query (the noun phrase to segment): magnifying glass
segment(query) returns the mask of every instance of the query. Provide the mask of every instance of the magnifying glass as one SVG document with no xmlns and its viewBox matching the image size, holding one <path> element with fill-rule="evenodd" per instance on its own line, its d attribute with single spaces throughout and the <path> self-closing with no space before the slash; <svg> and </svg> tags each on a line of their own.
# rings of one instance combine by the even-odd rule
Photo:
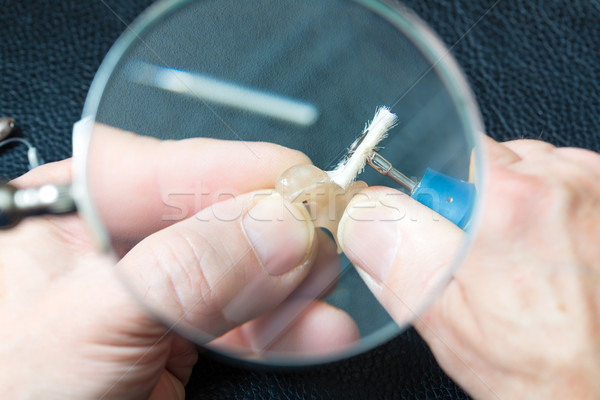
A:
<svg viewBox="0 0 600 400">
<path fill-rule="evenodd" d="M 273 365 L 303 365 L 334 360 L 368 350 L 394 337 L 431 303 L 455 270 L 468 245 L 480 194 L 469 190 L 468 201 L 459 207 L 458 189 L 468 178 L 473 159 L 480 163 L 478 135 L 484 130 L 472 93 L 449 51 L 413 13 L 392 1 L 372 0 L 241 1 L 237 0 L 174 0 L 158 2 L 136 20 L 110 51 L 96 75 L 86 101 L 83 117 L 74 130 L 74 187 L 32 192 L 18 205 L 29 214 L 70 212 L 69 206 L 51 208 L 60 199 L 76 199 L 79 212 L 88 221 L 101 249 L 114 259 L 115 270 L 150 313 L 187 338 L 234 359 Z M 377 301 L 344 254 L 331 256 L 323 273 L 301 297 L 294 290 L 266 307 L 269 316 L 236 321 L 243 326 L 250 326 L 256 339 L 251 343 L 222 339 L 236 330 L 216 333 L 193 317 L 204 299 L 185 299 L 183 308 L 162 303 L 154 293 L 185 284 L 166 272 L 149 280 L 142 268 L 134 274 L 119 269 L 119 260 L 148 236 L 194 216 L 208 203 L 215 204 L 240 194 L 230 187 L 207 190 L 203 182 L 179 186 L 191 176 L 232 176 L 240 172 L 226 168 L 215 169 L 197 159 L 187 166 L 189 139 L 210 138 L 222 141 L 224 161 L 246 159 L 249 170 L 260 163 L 260 153 L 254 154 L 252 143 L 269 142 L 303 152 L 319 170 L 332 171 L 345 158 L 378 108 L 383 105 L 396 116 L 395 123 L 365 161 L 369 164 L 357 177 L 369 186 L 388 186 L 408 194 L 452 220 L 439 206 L 440 201 L 461 212 L 454 222 L 468 232 L 444 271 L 421 292 L 397 295 L 410 311 L 405 320 L 395 322 Z M 315 352 L 292 343 L 288 335 L 311 308 L 323 306 L 345 314 L 355 332 L 350 339 Z M 135 193 L 135 177 L 151 164 L 156 171 L 156 184 L 145 200 L 127 198 L 127 190 L 117 192 L 110 184 L 125 176 L 131 178 L 131 193 Z M 142 163 L 129 153 L 143 154 L 144 140 L 133 139 L 143 137 L 184 143 L 181 158 L 155 159 L 149 153 Z M 231 317 L 262 294 L 242 289 L 214 311 Z M 440 187 L 439 179 L 451 186 L 435 203 L 418 198 L 419 187 Z M 143 213 L 144 207 L 160 203 L 160 213 Z M 230 270 L 221 271 L 221 279 L 236 273 L 235 262 Z M 422 284 L 418 275 L 407 286 Z M 137 213 L 127 206 L 136 203 Z M 171 170 L 181 164 L 175 175 Z"/>
</svg>

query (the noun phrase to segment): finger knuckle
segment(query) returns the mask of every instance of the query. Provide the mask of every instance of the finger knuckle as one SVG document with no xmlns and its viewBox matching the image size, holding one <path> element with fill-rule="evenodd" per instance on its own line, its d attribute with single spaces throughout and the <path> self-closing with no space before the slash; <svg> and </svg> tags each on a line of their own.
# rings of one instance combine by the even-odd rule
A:
<svg viewBox="0 0 600 400">
<path fill-rule="evenodd" d="M 157 263 L 157 267 L 167 278 L 170 301 L 175 305 L 181 316 L 188 318 L 194 318 L 200 314 L 204 320 L 212 320 L 222 318 L 221 311 L 220 299 L 212 281 L 210 271 L 218 270 L 218 253 L 212 244 L 202 235 L 191 235 L 185 232 L 179 232 L 155 248 L 155 259 Z"/>
</svg>

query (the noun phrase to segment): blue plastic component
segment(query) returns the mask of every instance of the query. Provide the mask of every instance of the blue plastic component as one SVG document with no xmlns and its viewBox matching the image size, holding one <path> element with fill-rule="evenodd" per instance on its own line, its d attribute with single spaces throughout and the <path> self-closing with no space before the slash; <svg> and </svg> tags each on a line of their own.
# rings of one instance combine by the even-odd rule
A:
<svg viewBox="0 0 600 400">
<path fill-rule="evenodd" d="M 435 211 L 458 226 L 462 229 L 466 227 L 470 220 L 476 193 L 475 186 L 471 183 L 451 177 L 436 171 L 428 169 L 423 177 L 410 196 Z"/>
</svg>

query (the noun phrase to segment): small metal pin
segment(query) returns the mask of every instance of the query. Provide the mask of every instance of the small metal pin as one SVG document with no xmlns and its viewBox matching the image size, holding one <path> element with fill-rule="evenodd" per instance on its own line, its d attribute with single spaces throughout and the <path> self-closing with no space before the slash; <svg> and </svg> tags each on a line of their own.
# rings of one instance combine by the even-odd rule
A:
<svg viewBox="0 0 600 400">
<path fill-rule="evenodd" d="M 392 164 L 385 158 L 375 151 L 373 151 L 367 159 L 367 164 L 369 165 L 382 175 L 389 177 L 408 191 L 411 195 L 417 185 L 417 183 L 398 170 L 394 168 Z M 349 159 L 355 152 L 366 136 L 366 132 L 359 136 L 350 147 L 346 160 Z"/>
<path fill-rule="evenodd" d="M 382 175 L 389 177 L 404 188 L 409 191 L 409 194 L 412 194 L 417 185 L 417 183 L 393 167 L 391 163 L 379 154 L 376 152 L 372 152 L 370 156 L 367 159 L 367 164 L 369 165 Z"/>
</svg>

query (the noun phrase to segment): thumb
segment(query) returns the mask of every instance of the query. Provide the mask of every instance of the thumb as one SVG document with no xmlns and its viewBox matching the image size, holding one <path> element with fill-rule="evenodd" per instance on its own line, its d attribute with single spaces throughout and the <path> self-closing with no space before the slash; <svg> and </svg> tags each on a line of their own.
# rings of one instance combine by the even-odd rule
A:
<svg viewBox="0 0 600 400">
<path fill-rule="evenodd" d="M 142 241 L 122 259 L 118 266 L 126 281 L 153 312 L 167 322 L 180 324 L 185 329 L 207 341 L 223 334 L 232 328 L 271 310 L 281 303 L 307 275 L 316 250 L 313 225 L 305 211 L 288 203 L 277 193 L 250 193 L 211 205 L 194 216 L 155 233 Z"/>
<path fill-rule="evenodd" d="M 391 188 L 374 187 L 366 189 L 352 199 L 339 224 L 338 239 L 344 252 L 357 268 L 358 272 L 373 293 L 399 325 L 410 322 L 435 300 L 434 298 L 451 277 L 453 263 L 461 247 L 464 232 L 450 222 L 405 194 Z"/>
</svg>

